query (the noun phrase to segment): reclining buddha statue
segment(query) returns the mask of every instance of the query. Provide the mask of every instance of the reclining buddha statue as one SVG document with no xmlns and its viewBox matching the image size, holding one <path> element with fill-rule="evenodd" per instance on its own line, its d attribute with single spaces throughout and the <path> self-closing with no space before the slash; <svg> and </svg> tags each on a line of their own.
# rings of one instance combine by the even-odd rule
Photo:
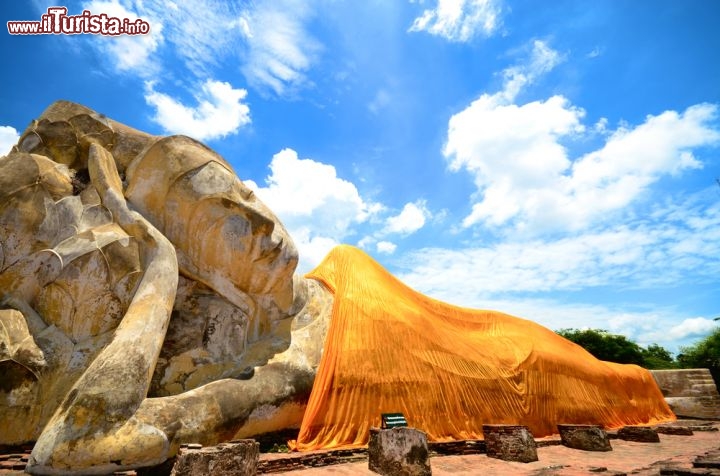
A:
<svg viewBox="0 0 720 476">
<path fill-rule="evenodd" d="M 536 437 L 553 434 L 557 423 L 594 423 L 610 427 L 666 421 L 674 418 L 649 372 L 639 367 L 603 362 L 539 324 L 495 311 L 465 309 L 433 300 L 403 285 L 361 250 L 347 245 L 335 248 L 315 270 L 303 277 L 294 273 L 299 258 L 291 237 L 273 213 L 238 179 L 229 163 L 206 146 L 186 136 L 157 137 L 138 131 L 77 104 L 59 100 L 32 122 L 11 152 L 0 161 L 0 446 L 35 442 L 27 469 L 31 474 L 101 474 L 158 464 L 173 456 L 182 443 L 212 444 L 288 428 L 300 428 L 294 450 L 362 446 L 383 412 L 402 411 L 410 423 L 437 441 L 482 437 L 483 423 L 526 424 Z"/>
</svg>

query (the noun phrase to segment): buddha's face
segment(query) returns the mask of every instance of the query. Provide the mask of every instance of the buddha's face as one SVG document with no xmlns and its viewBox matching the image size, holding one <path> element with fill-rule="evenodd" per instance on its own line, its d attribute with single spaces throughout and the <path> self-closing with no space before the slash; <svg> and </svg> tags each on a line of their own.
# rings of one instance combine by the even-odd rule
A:
<svg viewBox="0 0 720 476">
<path fill-rule="evenodd" d="M 127 171 L 126 198 L 174 244 L 178 252 L 178 261 L 182 272 L 205 283 L 222 295 L 231 296 L 239 290 L 256 298 L 270 299 L 281 313 L 287 312 L 293 301 L 292 275 L 297 264 L 297 252 L 285 228 L 270 210 L 236 177 L 231 168 L 220 156 L 198 142 L 183 136 L 172 136 L 157 141 L 133 161 Z"/>
</svg>

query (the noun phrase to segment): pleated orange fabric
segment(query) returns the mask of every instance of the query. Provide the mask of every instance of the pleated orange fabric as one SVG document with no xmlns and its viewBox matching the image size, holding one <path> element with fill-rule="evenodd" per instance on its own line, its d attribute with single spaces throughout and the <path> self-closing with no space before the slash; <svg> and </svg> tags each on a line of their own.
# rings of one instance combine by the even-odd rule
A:
<svg viewBox="0 0 720 476">
<path fill-rule="evenodd" d="M 536 438 L 554 434 L 558 423 L 601 424 L 608 428 L 632 424 L 652 424 L 675 419 L 649 371 L 634 365 L 623 365 L 600 361 L 577 345 L 533 322 L 494 311 L 460 308 L 424 296 L 401 283 L 361 250 L 348 246 L 341 246 L 334 249 L 317 268 L 307 275 L 324 283 L 334 294 L 333 315 L 318 372 L 297 440 L 290 443 L 293 450 L 306 450 L 365 446 L 368 441 L 370 428 L 380 426 L 380 413 L 403 412 L 410 426 L 424 430 L 430 441 L 482 439 L 482 424 L 520 424 L 528 426 Z"/>
</svg>

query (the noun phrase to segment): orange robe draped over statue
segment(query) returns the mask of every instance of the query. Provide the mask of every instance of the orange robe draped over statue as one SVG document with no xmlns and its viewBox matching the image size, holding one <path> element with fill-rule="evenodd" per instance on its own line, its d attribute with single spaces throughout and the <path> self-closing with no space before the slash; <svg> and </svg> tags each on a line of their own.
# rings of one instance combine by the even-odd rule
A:
<svg viewBox="0 0 720 476">
<path fill-rule="evenodd" d="M 323 355 L 297 441 L 290 444 L 296 450 L 366 446 L 370 427 L 380 426 L 380 413 L 403 412 L 410 426 L 426 431 L 430 441 L 482 438 L 482 424 L 520 424 L 528 426 L 536 438 L 554 434 L 558 423 L 601 424 L 608 428 L 638 424 L 651 424 L 675 419 L 649 371 L 634 365 L 622 365 L 598 360 L 582 348 L 536 323 L 494 311 L 460 308 L 427 297 L 404 285 L 363 252 L 350 246 L 341 246 L 334 249 L 317 268 L 307 275 L 324 283 L 334 294 L 334 307 Z"/>
</svg>

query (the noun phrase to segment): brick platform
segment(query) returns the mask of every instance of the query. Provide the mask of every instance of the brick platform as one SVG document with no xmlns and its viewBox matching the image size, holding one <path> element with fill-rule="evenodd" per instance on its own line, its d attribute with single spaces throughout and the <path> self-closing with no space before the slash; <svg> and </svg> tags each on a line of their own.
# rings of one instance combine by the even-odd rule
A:
<svg viewBox="0 0 720 476">
<path fill-rule="evenodd" d="M 475 476 L 479 474 L 546 475 L 568 476 L 593 473 L 603 468 L 608 470 L 597 474 L 609 475 L 623 473 L 644 476 L 657 476 L 663 467 L 678 472 L 662 474 L 688 474 L 718 470 L 711 468 L 693 468 L 693 460 L 707 452 L 720 449 L 720 423 L 695 420 L 685 420 L 653 426 L 660 434 L 660 444 L 651 444 L 614 440 L 612 452 L 589 452 L 573 450 L 562 445 L 558 435 L 536 439 L 539 461 L 528 463 L 507 462 L 481 454 L 484 442 L 480 440 L 469 440 L 464 442 L 430 443 L 432 472 L 436 476 Z M 312 476 L 373 475 L 368 469 L 366 449 L 352 449 L 298 453 L 261 453 L 257 473 L 287 474 L 291 476 Z M 0 447 L 1 459 L 8 462 L 10 455 L 21 455 L 18 459 L 27 458 L 32 447 Z M 0 468 L 0 476 L 21 476 L 25 474 L 22 470 Z M 135 472 L 129 471 L 121 474 L 132 476 Z"/>
<path fill-rule="evenodd" d="M 720 448 L 720 434 L 710 431 L 698 431 L 692 436 L 662 435 L 660 444 L 648 444 L 619 440 L 613 441 L 613 452 L 588 452 L 571 449 L 561 445 L 559 437 L 549 437 L 538 440 L 538 461 L 527 463 L 510 462 L 488 457 L 481 454 L 430 457 L 433 476 L 473 476 L 482 475 L 545 476 L 576 476 L 592 474 L 598 474 L 607 476 L 625 474 L 636 476 L 658 476 L 663 468 L 674 468 L 675 473 L 662 474 L 688 475 L 709 474 L 710 468 L 693 468 L 697 472 L 691 473 L 694 459 L 710 450 Z M 290 476 L 378 476 L 368 470 L 366 461 L 323 468 L 313 468 L 277 474 Z"/>
</svg>

